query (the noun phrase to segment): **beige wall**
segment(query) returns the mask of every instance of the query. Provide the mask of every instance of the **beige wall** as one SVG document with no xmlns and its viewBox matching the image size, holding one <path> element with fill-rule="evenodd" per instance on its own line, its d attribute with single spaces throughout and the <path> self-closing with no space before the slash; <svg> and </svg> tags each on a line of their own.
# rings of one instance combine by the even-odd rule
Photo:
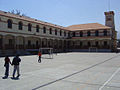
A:
<svg viewBox="0 0 120 90">
<path fill-rule="evenodd" d="M 63 30 L 61 27 L 61 29 L 53 27 L 44 25 L 31 22 L 28 22 L 26 21 L 13 18 L 3 17 L 5 16 L 0 16 L 1 19 L 0 24 L 0 30 L 3 31 L 11 32 L 18 33 L 32 34 L 42 36 L 40 35 L 46 36 L 50 36 L 60 38 L 67 38 L 68 34 L 68 31 L 67 30 Z M 9 29 L 7 26 L 7 20 L 10 19 L 13 21 L 12 28 L 13 29 Z M 22 21 L 23 25 L 23 30 L 18 30 L 18 22 L 21 21 Z M 28 31 L 28 23 L 31 23 L 32 25 L 32 31 Z M 39 32 L 36 32 L 36 25 L 39 25 L 40 29 L 39 28 Z M 43 27 L 45 26 L 46 28 L 46 32 L 44 35 L 43 31 Z M 49 29 L 52 28 L 52 34 L 49 34 Z M 57 29 L 57 35 L 55 35 L 55 29 Z M 62 36 L 60 36 L 60 30 L 62 30 Z M 64 31 L 66 31 L 66 37 L 64 37 Z"/>
</svg>

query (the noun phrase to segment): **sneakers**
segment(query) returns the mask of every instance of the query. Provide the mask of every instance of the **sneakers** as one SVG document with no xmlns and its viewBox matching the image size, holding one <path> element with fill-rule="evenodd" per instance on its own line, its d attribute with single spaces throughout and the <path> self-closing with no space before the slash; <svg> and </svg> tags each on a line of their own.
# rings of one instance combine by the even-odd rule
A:
<svg viewBox="0 0 120 90">
<path fill-rule="evenodd" d="M 19 78 L 20 74 L 16 77 Z"/>
<path fill-rule="evenodd" d="M 9 78 L 7 77 L 9 76 L 5 76 L 1 78 L 6 79 Z"/>
</svg>

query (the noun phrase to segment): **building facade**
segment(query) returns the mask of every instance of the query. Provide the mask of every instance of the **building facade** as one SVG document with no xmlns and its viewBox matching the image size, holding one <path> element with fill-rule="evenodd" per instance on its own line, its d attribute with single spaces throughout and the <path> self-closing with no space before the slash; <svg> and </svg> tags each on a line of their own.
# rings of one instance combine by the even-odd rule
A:
<svg viewBox="0 0 120 90">
<path fill-rule="evenodd" d="M 107 19 L 106 26 L 97 23 L 85 24 L 77 25 L 73 25 L 68 27 L 64 27 L 57 25 L 45 22 L 39 20 L 24 16 L 17 15 L 2 11 L 0 11 L 0 55 L 10 54 L 14 54 L 17 52 L 24 54 L 28 52 L 37 51 L 38 51 L 39 48 L 52 48 L 58 51 L 58 52 L 69 51 L 88 51 L 93 48 L 95 48 L 99 51 L 114 51 L 116 48 L 116 33 L 115 28 L 112 23 Z M 111 21 L 114 21 L 114 13 L 113 10 L 111 14 L 111 12 L 107 12 L 105 13 L 106 17 L 107 18 L 109 17 Z M 113 16 L 110 15 L 112 14 Z"/>
</svg>

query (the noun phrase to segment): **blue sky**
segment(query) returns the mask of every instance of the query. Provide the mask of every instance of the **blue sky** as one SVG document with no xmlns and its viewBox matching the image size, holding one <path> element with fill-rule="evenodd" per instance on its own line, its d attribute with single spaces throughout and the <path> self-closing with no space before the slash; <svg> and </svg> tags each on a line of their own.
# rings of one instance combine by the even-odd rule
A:
<svg viewBox="0 0 120 90">
<path fill-rule="evenodd" d="M 120 37 L 120 0 L 5 0 L 0 0 L 0 10 L 7 11 L 12 11 L 14 9 L 20 10 L 20 11 L 28 16 L 32 17 L 33 18 L 48 22 L 59 25 L 67 27 L 65 26 L 67 26 L 75 24 L 95 23 L 97 22 L 104 25 L 105 23 L 105 18 L 104 13 L 105 11 L 109 11 L 109 1 L 110 1 L 110 10 L 113 10 L 115 13 L 115 22 L 116 30 L 118 31 L 119 39 Z"/>
</svg>

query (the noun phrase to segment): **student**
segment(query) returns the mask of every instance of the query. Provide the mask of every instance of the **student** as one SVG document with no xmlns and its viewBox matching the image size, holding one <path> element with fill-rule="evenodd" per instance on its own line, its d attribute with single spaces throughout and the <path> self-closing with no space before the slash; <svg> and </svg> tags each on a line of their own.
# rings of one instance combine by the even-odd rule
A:
<svg viewBox="0 0 120 90">
<path fill-rule="evenodd" d="M 8 78 L 9 74 L 9 62 L 11 64 L 10 60 L 8 56 L 6 56 L 4 60 L 5 62 L 4 67 L 6 68 L 5 71 L 5 77 L 4 75 L 3 79 Z"/>
<path fill-rule="evenodd" d="M 19 70 L 19 63 L 21 62 L 21 58 L 20 60 L 19 55 L 15 55 L 17 56 L 13 58 L 12 65 L 14 65 L 13 76 L 14 79 L 15 77 L 16 69 L 17 71 L 17 77 L 18 79 L 20 75 Z"/>
<path fill-rule="evenodd" d="M 39 57 L 38 62 L 41 63 L 41 55 L 42 55 L 40 51 L 38 54 Z"/>
</svg>

